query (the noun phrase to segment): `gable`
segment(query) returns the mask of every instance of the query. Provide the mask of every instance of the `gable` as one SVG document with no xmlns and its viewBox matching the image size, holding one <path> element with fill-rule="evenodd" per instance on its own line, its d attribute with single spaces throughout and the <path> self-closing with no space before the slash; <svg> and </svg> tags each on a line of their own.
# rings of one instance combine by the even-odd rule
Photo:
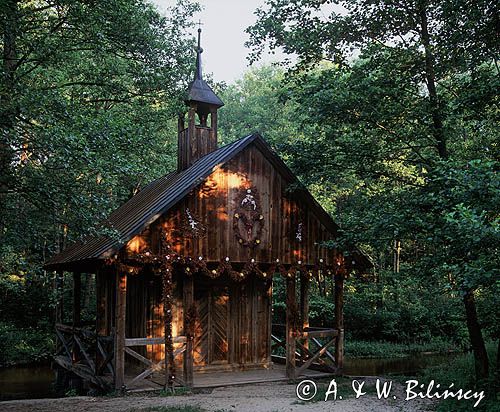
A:
<svg viewBox="0 0 500 412">
<path fill-rule="evenodd" d="M 227 257 L 233 262 L 247 262 L 252 259 L 262 263 L 274 263 L 277 259 L 284 264 L 295 264 L 300 261 L 304 264 L 314 265 L 321 260 L 328 265 L 332 265 L 336 258 L 336 251 L 323 247 L 322 243 L 335 238 L 335 232 L 326 227 L 316 213 L 315 205 L 309 204 L 299 190 L 290 190 L 290 185 L 297 182 L 294 176 L 275 164 L 269 156 L 267 148 L 254 141 L 220 167 L 216 168 L 207 178 L 176 205 L 168 211 L 145 233 L 137 236 L 129 243 L 128 250 L 134 254 L 147 249 L 157 250 L 160 230 L 164 230 L 172 247 L 177 254 L 197 258 L 201 257 L 206 261 L 221 261 Z M 255 203 L 255 218 L 252 235 L 248 238 L 245 225 L 238 216 L 246 212 L 241 207 L 248 193 Z M 190 230 L 189 222 L 200 228 L 196 233 Z"/>
<path fill-rule="evenodd" d="M 296 180 L 295 176 L 262 138 L 257 133 L 238 140 L 206 155 L 187 169 L 179 173 L 172 173 L 153 182 L 110 215 L 104 225 L 116 231 L 117 237 L 100 236 L 89 238 L 68 248 L 48 261 L 44 267 L 55 269 L 78 263 L 105 259 L 113 255 L 126 244 L 130 245 L 138 242 L 137 238 L 142 236 L 144 245 L 151 242 L 144 234 L 144 230 L 150 226 L 158 226 L 175 212 L 180 220 L 181 209 L 192 202 L 192 208 L 207 220 L 207 225 L 211 227 L 232 218 L 230 202 L 235 201 L 231 197 L 236 186 L 234 182 L 235 176 L 241 176 L 246 173 L 250 182 L 263 189 L 263 205 L 270 208 L 264 219 L 289 219 L 289 223 L 281 225 L 281 237 L 277 239 L 278 229 L 270 231 L 269 221 L 264 226 L 271 236 L 265 246 L 260 246 L 262 258 L 273 259 L 274 250 L 289 258 L 295 253 L 295 249 L 284 241 L 296 219 L 291 211 L 300 206 L 301 213 L 307 210 L 308 227 L 318 232 L 311 232 L 318 242 L 332 238 L 336 234 L 337 227 L 331 218 L 304 188 L 295 190 L 291 200 L 285 200 L 289 197 L 285 192 L 285 187 Z M 217 204 L 210 205 L 208 201 L 198 202 L 193 194 L 201 190 L 202 186 L 214 179 L 218 179 L 228 186 L 223 189 L 227 195 L 225 199 L 227 212 L 225 217 L 221 211 L 221 198 Z M 232 239 L 226 227 L 225 231 L 214 231 L 220 235 L 207 234 L 207 242 L 212 245 L 219 241 L 229 245 L 221 249 L 220 254 L 227 250 Z M 209 245 L 204 246 L 198 241 L 189 241 L 202 253 L 209 253 Z M 356 258 L 366 266 L 370 266 L 368 259 L 355 250 Z M 280 202 L 284 202 L 283 208 L 278 207 L 277 200 L 269 198 L 271 192 L 279 195 Z M 311 249 L 303 253 L 313 259 L 319 254 Z M 235 253 L 241 258 L 250 253 L 248 251 Z M 230 170 L 229 174 L 220 176 L 221 170 Z M 219 210 L 215 215 L 211 210 Z"/>
</svg>

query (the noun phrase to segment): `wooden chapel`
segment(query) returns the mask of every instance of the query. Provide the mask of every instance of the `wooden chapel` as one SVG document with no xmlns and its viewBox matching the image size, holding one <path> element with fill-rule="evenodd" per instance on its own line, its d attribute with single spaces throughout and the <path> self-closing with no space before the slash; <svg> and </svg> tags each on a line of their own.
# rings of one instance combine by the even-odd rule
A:
<svg viewBox="0 0 500 412">
<path fill-rule="evenodd" d="M 271 369 L 279 357 L 272 355 L 272 348 L 281 347 L 285 366 L 283 377 L 295 378 L 315 367 L 337 373 L 342 369 L 344 332 L 343 311 L 343 286 L 345 278 L 351 270 L 363 271 L 370 266 L 370 260 L 355 248 L 344 254 L 324 245 L 328 241 L 336 238 L 338 227 L 307 190 L 298 184 L 296 177 L 260 135 L 252 134 L 220 148 L 217 142 L 217 114 L 223 103 L 203 79 L 199 28 L 195 78 L 189 87 L 186 101 L 187 113 L 179 118 L 177 170 L 152 182 L 110 215 L 104 223 L 116 236 L 95 236 L 75 244 L 50 259 L 44 267 L 58 272 L 57 283 L 61 288 L 63 271 L 73 273 L 73 312 L 71 325 L 63 323 L 62 307 L 58 305 L 56 330 L 58 345 L 55 361 L 61 367 L 97 386 L 122 390 L 137 387 L 145 380 L 158 380 L 157 375 L 163 376 L 162 386 L 196 386 L 196 375 Z M 308 325 L 309 285 L 321 277 L 333 277 L 335 288 L 335 318 L 333 328 L 315 328 Z M 80 308 L 81 275 L 96 274 L 97 317 L 90 329 L 81 323 Z M 286 287 L 286 325 L 272 326 L 272 284 L 275 277 L 283 277 Z"/>
</svg>

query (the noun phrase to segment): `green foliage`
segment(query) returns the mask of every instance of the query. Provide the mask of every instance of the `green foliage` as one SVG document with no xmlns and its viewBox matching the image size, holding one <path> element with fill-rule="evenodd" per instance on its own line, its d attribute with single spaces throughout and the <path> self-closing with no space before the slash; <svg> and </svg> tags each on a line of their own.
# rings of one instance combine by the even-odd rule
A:
<svg viewBox="0 0 500 412">
<path fill-rule="evenodd" d="M 4 322 L 0 322 L 0 366 L 9 366 L 17 364 L 32 363 L 48 360 L 53 353 L 54 349 L 53 336 L 46 333 L 46 331 L 27 327 L 19 327 L 13 324 Z"/>
<path fill-rule="evenodd" d="M 435 335 L 462 345 L 465 335 L 464 311 L 460 308 L 464 296 L 473 296 L 467 315 L 469 332 L 480 338 L 471 340 L 478 362 L 481 355 L 481 334 L 498 339 L 499 309 L 497 302 L 500 263 L 498 222 L 500 187 L 498 177 L 499 86 L 498 43 L 491 29 L 495 24 L 495 8 L 490 1 L 467 2 L 460 0 L 433 1 L 369 2 L 362 0 L 345 0 L 331 3 L 308 0 L 269 1 L 257 11 L 257 22 L 246 30 L 250 33 L 251 61 L 256 60 L 267 46 L 297 55 L 297 63 L 288 73 L 280 94 L 290 106 L 300 108 L 299 122 L 307 126 L 304 140 L 289 142 L 285 151 L 292 167 L 337 220 L 342 229 L 335 245 L 341 248 L 357 243 L 365 248 L 375 260 L 374 283 L 347 285 L 353 289 L 346 298 L 346 326 L 348 333 L 359 339 L 427 341 Z M 396 255 L 395 244 L 402 246 L 400 256 Z M 478 306 L 480 320 L 470 306 Z"/>
<path fill-rule="evenodd" d="M 473 408 L 471 401 L 451 399 L 443 400 L 439 401 L 436 411 L 440 412 L 451 411 L 470 411 L 475 410 L 491 412 L 500 411 L 498 399 L 495 394 L 495 387 L 498 383 L 493 375 L 489 381 L 478 383 L 471 372 L 474 368 L 474 359 L 471 353 L 454 357 L 448 364 L 446 368 L 437 366 L 429 368 L 423 371 L 423 375 L 419 380 L 423 383 L 427 383 L 433 380 L 437 383 L 441 384 L 441 388 L 448 388 L 450 384 L 454 383 L 454 388 L 473 389 L 477 391 L 484 390 L 486 395 L 485 399 L 481 401 L 477 408 Z M 495 366 L 495 357 L 496 351 L 495 345 L 492 343 L 487 346 L 492 371 Z"/>
<path fill-rule="evenodd" d="M 141 0 L 108 0 L 91 3 L 84 1 L 61 1 L 53 2 L 4 0 L 0 9 L 2 62 L 0 81 L 0 320 L 20 328 L 23 341 L 25 328 L 33 328 L 35 334 L 53 335 L 53 276 L 41 270 L 42 262 L 71 242 L 90 233 L 99 233 L 117 237 L 114 228 L 97 226 L 114 209 L 151 181 L 174 166 L 176 114 L 183 105 L 182 98 L 193 64 L 191 18 L 199 6 L 189 0 L 180 0 L 162 16 L 151 3 Z M 84 320 L 93 319 L 95 305 L 91 299 L 85 302 Z M 71 280 L 65 279 L 65 305 L 71 304 Z M 17 361 L 6 352 L 7 361 Z M 47 345 L 41 343 L 40 350 L 45 350 Z M 35 350 L 30 358 L 37 357 Z"/>
<path fill-rule="evenodd" d="M 66 396 L 64 397 L 73 397 L 78 396 L 78 391 L 75 389 L 71 389 L 67 391 L 66 391 L 64 395 Z"/>
</svg>

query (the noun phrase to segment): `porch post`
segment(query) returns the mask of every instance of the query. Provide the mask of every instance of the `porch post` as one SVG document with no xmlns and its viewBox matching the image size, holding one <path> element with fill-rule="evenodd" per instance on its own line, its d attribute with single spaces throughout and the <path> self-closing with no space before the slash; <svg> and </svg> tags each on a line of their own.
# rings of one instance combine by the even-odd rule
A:
<svg viewBox="0 0 500 412">
<path fill-rule="evenodd" d="M 73 272 L 73 316 L 72 321 L 73 327 L 77 327 L 81 325 L 81 272 Z"/>
<path fill-rule="evenodd" d="M 55 286 L 57 297 L 56 309 L 55 314 L 55 323 L 63 323 L 63 271 L 59 270 L 56 273 Z"/>
<path fill-rule="evenodd" d="M 286 282 L 286 335 L 286 376 L 291 379 L 295 379 L 296 363 L 296 346 L 295 325 L 297 312 L 296 297 L 296 287 L 295 276 L 291 277 L 287 277 Z"/>
<path fill-rule="evenodd" d="M 115 379 L 114 386 L 116 390 L 121 390 L 124 385 L 125 357 L 125 337 L 126 315 L 126 302 L 127 280 L 126 274 L 120 270 L 120 265 L 117 265 L 116 276 L 116 296 L 115 319 L 114 357 L 115 369 Z"/>
<path fill-rule="evenodd" d="M 335 273 L 334 279 L 335 281 L 335 327 L 338 331 L 337 343 L 335 350 L 335 357 L 336 365 L 338 369 L 343 369 L 344 347 L 344 321 L 343 317 L 344 295 L 344 270 L 340 269 Z"/>
<path fill-rule="evenodd" d="M 186 345 L 183 360 L 183 369 L 185 386 L 189 388 L 193 388 L 193 343 L 194 335 L 192 319 L 190 317 L 195 315 L 192 313 L 194 300 L 194 286 L 193 277 L 183 275 L 183 299 L 184 333 L 186 337 Z"/>
<path fill-rule="evenodd" d="M 73 272 L 73 304 L 72 325 L 74 329 L 81 326 L 81 272 Z M 73 347 L 73 361 L 78 362 L 81 358 L 81 351 L 76 343 Z M 73 333 L 76 339 L 77 332 L 73 329 Z"/>
<path fill-rule="evenodd" d="M 300 306 L 301 312 L 302 330 L 309 327 L 309 295 L 310 281 L 307 275 L 301 273 L 300 284 Z M 304 347 L 308 349 L 308 339 L 305 339 L 304 343 Z"/>
<path fill-rule="evenodd" d="M 55 324 L 62 324 L 63 322 L 63 271 L 59 270 L 56 272 L 55 283 L 55 287 L 57 299 L 56 303 L 55 314 Z M 56 339 L 56 352 L 59 352 L 62 346 L 62 344 L 59 339 Z"/>
</svg>

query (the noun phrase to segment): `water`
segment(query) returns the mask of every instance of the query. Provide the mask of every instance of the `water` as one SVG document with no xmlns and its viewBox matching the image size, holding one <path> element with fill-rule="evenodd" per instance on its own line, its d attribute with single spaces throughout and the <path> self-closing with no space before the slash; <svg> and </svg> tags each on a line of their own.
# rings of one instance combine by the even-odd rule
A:
<svg viewBox="0 0 500 412">
<path fill-rule="evenodd" d="M 53 385 L 55 375 L 48 364 L 44 366 L 26 366 L 0 369 L 0 400 L 46 398 L 57 397 Z M 414 375 L 419 371 L 427 367 L 444 363 L 448 361 L 452 355 L 415 355 L 415 356 L 404 358 L 377 358 L 373 359 L 351 358 L 346 358 L 344 364 L 344 374 L 354 376 L 381 376 L 389 374 L 397 374 Z"/>
<path fill-rule="evenodd" d="M 442 364 L 449 361 L 451 357 L 456 356 L 453 354 L 434 354 L 428 355 L 422 354 L 418 354 L 410 357 L 398 358 L 345 358 L 343 374 L 353 376 L 382 376 L 390 374 L 410 375 L 415 375 L 420 371 L 428 367 Z"/>
<path fill-rule="evenodd" d="M 49 365 L 44 365 L 40 366 L 27 366 L 7 368 L 0 369 L 0 400 L 25 399 L 48 398 L 55 397 L 56 395 L 53 385 L 55 375 Z"/>
</svg>

